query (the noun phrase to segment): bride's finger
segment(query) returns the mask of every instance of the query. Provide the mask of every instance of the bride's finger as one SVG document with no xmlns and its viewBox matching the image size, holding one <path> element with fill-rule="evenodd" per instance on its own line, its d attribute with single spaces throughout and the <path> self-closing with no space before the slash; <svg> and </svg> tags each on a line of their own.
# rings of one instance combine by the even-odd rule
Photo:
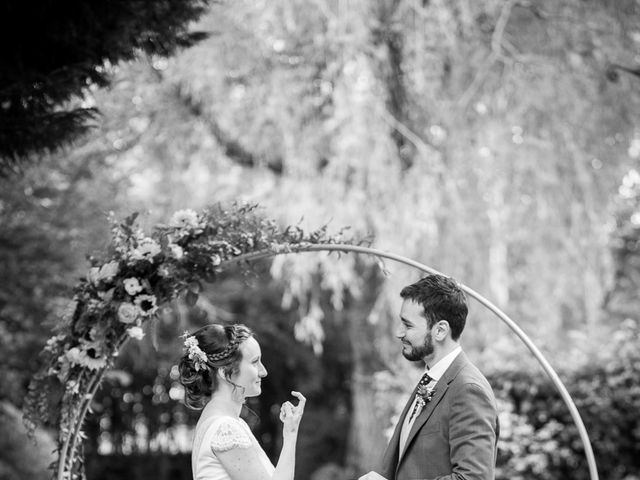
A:
<svg viewBox="0 0 640 480">
<path fill-rule="evenodd" d="M 292 391 L 291 393 L 294 397 L 298 398 L 299 402 L 298 408 L 299 407 L 304 407 L 304 406 L 306 403 L 306 398 L 301 393 L 296 391 Z"/>
</svg>

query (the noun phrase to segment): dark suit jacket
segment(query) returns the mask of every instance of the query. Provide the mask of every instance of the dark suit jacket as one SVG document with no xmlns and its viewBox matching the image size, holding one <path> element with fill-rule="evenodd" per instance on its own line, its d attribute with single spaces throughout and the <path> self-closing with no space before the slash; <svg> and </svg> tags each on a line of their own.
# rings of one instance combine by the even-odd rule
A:
<svg viewBox="0 0 640 480">
<path fill-rule="evenodd" d="M 444 480 L 493 480 L 495 476 L 495 467 L 499 429 L 495 397 L 487 380 L 462 351 L 437 383 L 433 396 L 416 419 L 409 433 L 404 452 L 399 452 L 399 441 L 401 427 L 415 396 L 415 390 L 404 409 L 385 453 L 379 473 L 389 480 L 439 479 Z"/>
</svg>

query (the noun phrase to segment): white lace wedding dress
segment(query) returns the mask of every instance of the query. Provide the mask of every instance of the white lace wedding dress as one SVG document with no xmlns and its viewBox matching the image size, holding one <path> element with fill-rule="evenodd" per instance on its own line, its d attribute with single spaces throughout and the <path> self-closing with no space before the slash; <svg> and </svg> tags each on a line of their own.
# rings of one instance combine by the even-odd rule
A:
<svg viewBox="0 0 640 480">
<path fill-rule="evenodd" d="M 194 440 L 192 454 L 192 471 L 194 480 L 232 480 L 217 457 L 216 452 L 222 452 L 237 448 L 247 450 L 248 455 L 258 455 L 259 460 L 271 476 L 274 471 L 274 467 L 244 420 L 228 416 L 214 416 L 204 420 L 197 425 Z"/>
</svg>

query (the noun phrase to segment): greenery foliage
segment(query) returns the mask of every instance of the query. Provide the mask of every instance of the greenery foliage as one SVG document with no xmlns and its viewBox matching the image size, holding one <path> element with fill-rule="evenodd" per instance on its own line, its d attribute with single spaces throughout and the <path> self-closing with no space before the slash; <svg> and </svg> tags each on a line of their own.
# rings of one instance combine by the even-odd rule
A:
<svg viewBox="0 0 640 480">
<path fill-rule="evenodd" d="M 0 441 L 0 479 L 5 480 L 50 480 L 50 475 L 47 469 L 50 462 L 50 454 L 55 447 L 55 443 L 50 436 L 42 432 L 38 432 L 35 439 L 27 437 L 25 427 L 22 422 L 22 416 L 20 410 L 6 400 L 0 400 Z"/>
<path fill-rule="evenodd" d="M 136 224 L 136 213 L 120 223 L 112 219 L 112 245 L 103 258 L 94 258 L 88 274 L 76 287 L 74 297 L 63 323 L 57 326 L 57 335 L 51 337 L 43 351 L 43 365 L 30 384 L 28 396 L 24 403 L 25 419 L 32 431 L 38 421 L 53 426 L 59 433 L 58 474 L 77 476 L 82 466 L 76 443 L 88 406 L 106 371 L 128 338 L 140 339 L 145 335 L 142 326 L 157 315 L 157 309 L 186 291 L 186 303 L 194 306 L 203 288 L 202 281 L 213 282 L 222 264 L 245 255 L 265 253 L 275 254 L 293 251 L 311 243 L 334 243 L 336 237 L 328 237 L 325 228 L 307 234 L 295 225 L 280 231 L 275 222 L 266 220 L 255 214 L 256 205 L 237 205 L 229 208 L 213 207 L 198 214 L 192 210 L 182 210 L 175 213 L 167 225 L 158 226 L 150 237 Z"/>
<path fill-rule="evenodd" d="M 85 273 L 85 254 L 90 251 L 86 244 L 101 246 L 109 230 L 105 215 L 96 215 L 105 204 L 101 200 L 113 194 L 112 186 L 91 184 L 90 177 L 101 171 L 98 162 L 91 161 L 80 165 L 68 160 L 50 163 L 46 169 L 32 171 L 27 177 L 4 182 L 0 191 L 0 270 L 7 281 L 3 281 L 0 290 L 0 396 L 20 407 L 25 396 L 30 375 L 38 367 L 32 352 L 41 350 L 68 302 L 71 288 L 77 276 Z M 93 231 L 88 238 L 80 225 L 84 225 Z M 93 199 L 88 199 L 87 191 L 93 191 Z M 84 208 L 74 208 L 81 204 Z"/>
<path fill-rule="evenodd" d="M 36 155 L 55 150 L 87 131 L 98 110 L 94 107 L 80 101 L 90 87 L 104 87 L 110 84 L 110 66 L 129 60 L 140 54 L 167 56 L 173 54 L 178 48 L 190 46 L 206 37 L 203 32 L 188 32 L 189 24 L 204 12 L 208 0 L 121 1 L 108 3 L 67 0 L 59 2 L 38 1 L 26 3 L 13 0 L 2 2 L 0 9 L 0 175 L 4 175 Z"/>
<path fill-rule="evenodd" d="M 580 367 L 561 370 L 563 381 L 576 404 L 589 434 L 597 464 L 600 477 L 615 480 L 627 480 L 640 478 L 640 420 L 637 413 L 640 408 L 640 391 L 637 380 L 640 375 L 640 325 L 634 320 L 629 319 L 621 323 L 615 334 L 600 344 L 600 349 L 591 352 L 590 362 Z M 588 478 L 589 474 L 578 432 L 562 399 L 546 376 L 511 370 L 495 372 L 489 377 L 500 399 L 501 425 L 497 478 L 549 480 L 559 478 L 575 479 Z"/>
</svg>

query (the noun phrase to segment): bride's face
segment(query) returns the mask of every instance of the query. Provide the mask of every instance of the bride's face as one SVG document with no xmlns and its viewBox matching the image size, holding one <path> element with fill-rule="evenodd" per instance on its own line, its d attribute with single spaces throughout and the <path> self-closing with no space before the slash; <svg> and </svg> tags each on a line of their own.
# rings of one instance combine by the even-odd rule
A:
<svg viewBox="0 0 640 480">
<path fill-rule="evenodd" d="M 261 380 L 267 375 L 267 371 L 261 360 L 261 350 L 257 341 L 252 336 L 241 344 L 239 348 L 242 354 L 242 359 L 239 365 L 239 370 L 233 382 L 244 389 L 243 393 L 245 397 L 251 397 L 258 396 L 261 392 Z"/>
</svg>

